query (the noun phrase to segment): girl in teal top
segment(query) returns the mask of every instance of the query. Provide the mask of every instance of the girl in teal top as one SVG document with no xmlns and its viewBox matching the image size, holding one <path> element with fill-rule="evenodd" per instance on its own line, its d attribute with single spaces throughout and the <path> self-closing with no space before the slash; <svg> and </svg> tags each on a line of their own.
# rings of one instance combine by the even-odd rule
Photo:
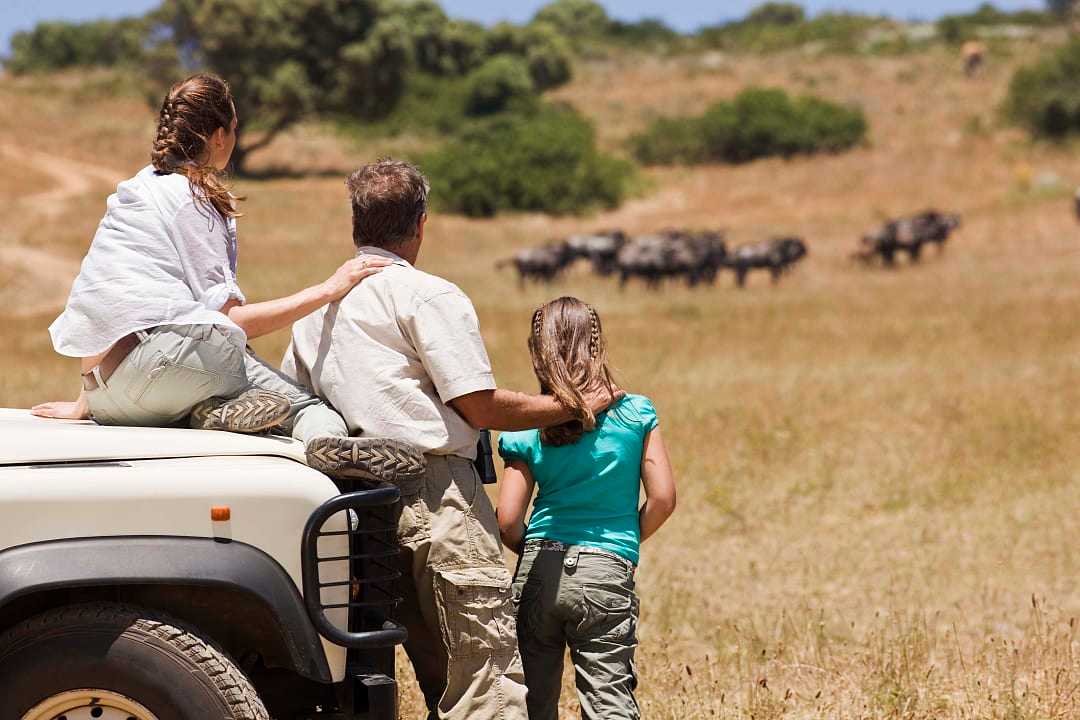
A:
<svg viewBox="0 0 1080 720">
<path fill-rule="evenodd" d="M 608 364 L 600 320 L 594 309 L 576 298 L 562 297 L 535 311 L 528 345 L 542 393 L 552 395 L 576 414 L 575 421 L 547 429 L 502 433 L 498 449 L 506 464 L 499 495 L 498 518 L 503 542 L 520 555 L 513 593 L 518 606 L 518 635 L 524 667 L 530 720 L 556 720 L 564 651 L 569 646 L 584 718 L 638 718 L 639 714 L 633 691 L 637 683 L 633 662 L 639 608 L 633 582 L 641 542 L 653 534 L 672 513 L 675 503 L 674 481 L 652 403 L 645 395 L 623 394 L 601 413 L 593 415 L 585 398 L 603 391 L 618 396 Z M 537 493 L 527 526 L 523 520 L 535 487 Z M 638 507 L 642 487 L 647 501 Z"/>
</svg>

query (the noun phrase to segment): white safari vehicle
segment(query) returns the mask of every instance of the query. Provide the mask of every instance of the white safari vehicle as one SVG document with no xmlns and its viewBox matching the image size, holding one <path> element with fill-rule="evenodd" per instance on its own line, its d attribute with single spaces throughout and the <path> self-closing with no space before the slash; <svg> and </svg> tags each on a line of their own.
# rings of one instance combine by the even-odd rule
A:
<svg viewBox="0 0 1080 720">
<path fill-rule="evenodd" d="M 396 718 L 394 646 L 405 639 L 405 630 L 388 618 L 396 600 L 395 487 L 342 487 L 305 465 L 302 445 L 292 440 L 193 430 L 104 427 L 91 423 L 37 419 L 24 410 L 0 410 L 0 720 L 340 720 Z"/>
</svg>

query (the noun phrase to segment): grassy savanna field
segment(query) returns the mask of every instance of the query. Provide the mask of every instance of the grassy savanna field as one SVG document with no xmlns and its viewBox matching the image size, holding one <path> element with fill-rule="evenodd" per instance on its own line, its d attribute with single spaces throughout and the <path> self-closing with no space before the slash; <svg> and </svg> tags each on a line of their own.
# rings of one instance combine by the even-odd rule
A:
<svg viewBox="0 0 1080 720">
<path fill-rule="evenodd" d="M 999 123 L 996 112 L 1012 69 L 1039 49 L 1019 44 L 1008 54 L 992 54 L 985 75 L 966 81 L 952 52 L 938 49 L 901 57 L 813 57 L 794 52 L 764 57 L 657 58 L 626 55 L 581 64 L 573 84 L 555 93 L 597 121 L 602 143 L 612 149 L 658 114 L 696 111 L 750 83 L 766 83 L 862 104 L 872 125 L 869 144 L 842 156 L 646 171 L 643 190 L 620 209 L 575 219 L 512 214 L 485 221 L 434 214 L 419 266 L 455 281 L 474 299 L 501 386 L 532 390 L 534 383 L 524 343 L 532 308 L 555 295 L 573 294 L 598 305 L 624 385 L 654 398 L 679 479 L 680 505 L 669 525 L 644 547 L 638 585 L 642 600 L 639 698 L 649 718 L 1063 718 L 1080 716 L 1079 555 L 1080 364 L 1078 238 L 1069 189 L 1080 179 L 1076 148 L 1038 145 Z M 108 176 L 127 177 L 145 162 L 155 119 L 138 96 L 111 96 L 107 77 L 81 76 L 0 80 L 0 309 L 4 354 L 0 406 L 22 406 L 76 392 L 75 365 L 53 354 L 46 332 L 104 208 Z M 290 134 L 252 164 L 325 172 L 238 182 L 247 216 L 241 221 L 241 279 L 250 299 L 267 298 L 322 279 L 349 253 L 349 214 L 341 178 L 362 161 L 418 145 L 411 138 L 354 140 L 309 125 Z M 655 293 L 590 277 L 582 268 L 553 286 L 520 289 L 492 264 L 515 249 L 580 230 L 620 227 L 633 234 L 673 226 L 727 229 L 734 243 L 788 231 L 807 237 L 811 257 L 776 288 L 758 276 L 740 293 L 725 274 L 716 288 L 691 290 L 672 284 Z M 928 206 L 963 213 L 965 225 L 943 254 L 894 271 L 861 268 L 847 259 L 859 236 L 882 219 Z M 268 358 L 278 359 L 288 338 L 282 332 L 255 343 Z M 37 152 L 67 161 L 68 173 L 48 172 Z M 407 683 L 403 703 L 408 717 L 418 714 L 418 693 Z M 564 704 L 568 718 L 576 709 L 568 674 Z"/>
</svg>

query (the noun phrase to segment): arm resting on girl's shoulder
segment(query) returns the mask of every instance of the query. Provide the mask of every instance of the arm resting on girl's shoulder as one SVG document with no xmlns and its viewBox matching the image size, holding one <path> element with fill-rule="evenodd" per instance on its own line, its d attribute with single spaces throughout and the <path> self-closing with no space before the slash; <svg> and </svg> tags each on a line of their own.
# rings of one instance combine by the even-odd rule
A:
<svg viewBox="0 0 1080 720">
<path fill-rule="evenodd" d="M 676 486 L 667 451 L 659 428 L 654 428 L 645 437 L 641 474 L 646 497 L 646 501 L 639 511 L 640 525 L 640 538 L 642 542 L 654 534 L 672 514 L 676 506 Z"/>
<path fill-rule="evenodd" d="M 390 260 L 380 256 L 366 255 L 351 259 L 340 266 L 332 276 L 322 283 L 305 289 L 284 298 L 251 304 L 242 304 L 235 300 L 230 300 L 220 310 L 241 328 L 249 339 L 259 337 L 289 326 L 294 322 L 326 304 L 341 299 L 359 282 L 390 264 Z"/>
<path fill-rule="evenodd" d="M 521 554 L 526 527 L 524 521 L 526 510 L 534 488 L 534 481 L 526 464 L 518 460 L 512 460 L 507 463 L 499 490 L 497 505 L 497 515 L 501 538 L 505 546 L 509 548 L 517 554 Z"/>
<path fill-rule="evenodd" d="M 514 391 L 496 389 L 478 391 L 454 398 L 448 402 L 473 428 L 503 431 L 514 431 L 548 427 L 561 424 L 574 419 L 574 414 L 551 395 L 531 395 Z M 625 394 L 624 390 L 616 390 L 614 397 L 605 390 L 586 393 L 585 398 L 595 412 L 601 412 Z"/>
</svg>

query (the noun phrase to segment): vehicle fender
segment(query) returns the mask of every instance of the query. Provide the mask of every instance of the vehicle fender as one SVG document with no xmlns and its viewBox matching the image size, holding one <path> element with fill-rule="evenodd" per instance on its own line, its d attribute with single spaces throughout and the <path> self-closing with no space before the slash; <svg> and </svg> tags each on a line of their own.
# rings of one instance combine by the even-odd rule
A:
<svg viewBox="0 0 1080 720">
<path fill-rule="evenodd" d="M 39 593 L 87 588 L 135 586 L 169 586 L 187 588 L 214 588 L 245 596 L 264 607 L 277 624 L 275 630 L 283 643 L 293 670 L 302 676 L 323 683 L 331 683 L 331 675 L 320 639 L 311 623 L 298 589 L 280 564 L 260 549 L 242 542 L 216 540 L 209 538 L 166 536 L 112 536 L 53 540 L 20 545 L 0 551 L 0 612 L 21 598 Z"/>
</svg>

